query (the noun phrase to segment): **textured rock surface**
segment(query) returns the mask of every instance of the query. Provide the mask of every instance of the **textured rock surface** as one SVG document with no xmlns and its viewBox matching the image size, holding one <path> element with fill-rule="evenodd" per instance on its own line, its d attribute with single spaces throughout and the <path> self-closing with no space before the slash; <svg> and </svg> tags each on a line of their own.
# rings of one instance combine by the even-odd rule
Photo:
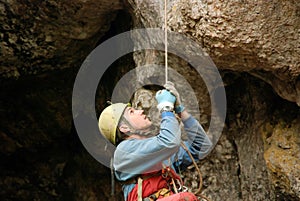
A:
<svg viewBox="0 0 300 201">
<path fill-rule="evenodd" d="M 1 25 L 0 44 L 1 48 L 0 69 L 0 77 L 4 78 L 9 77 L 13 77 L 17 78 L 22 75 L 35 74 L 45 71 L 57 69 L 57 70 L 76 66 L 81 62 L 94 47 L 102 35 L 108 31 L 111 23 L 114 18 L 116 13 L 122 6 L 121 1 L 89 0 L 83 0 L 67 1 L 69 0 L 57 1 L 53 0 L 47 1 L 27 0 L 29 1 L 17 0 L 0 1 L 0 21 Z"/>
<path fill-rule="evenodd" d="M 297 125 L 291 122 L 297 122 L 297 115 L 291 116 L 290 122 L 286 119 L 282 120 L 291 128 L 289 132 L 298 137 L 284 137 L 284 132 L 277 131 L 281 125 L 275 118 L 281 119 L 273 110 L 278 111 L 279 103 L 276 96 L 268 86 L 268 83 L 278 95 L 285 99 L 300 105 L 299 82 L 300 67 L 299 48 L 300 37 L 299 33 L 300 21 L 299 11 L 300 7 L 299 2 L 293 1 L 268 2 L 264 1 L 251 2 L 247 1 L 217 1 L 175 0 L 169 2 L 167 20 L 169 30 L 184 34 L 202 45 L 222 72 L 227 91 L 229 113 L 227 118 L 228 122 L 225 134 L 209 159 L 210 163 L 204 162 L 203 169 L 210 183 L 204 191 L 206 195 L 216 200 L 221 200 L 225 197 L 232 200 L 299 200 L 299 179 L 297 168 L 299 149 L 299 133 Z M 199 102 L 201 117 L 200 122 L 207 127 L 210 120 L 210 102 L 203 82 L 197 73 L 184 61 L 173 55 L 169 55 L 169 65 L 183 76 L 193 87 Z M 136 27 L 144 27 L 149 28 L 164 27 L 164 1 L 137 1 L 130 1 L 136 15 L 134 19 Z M 164 65 L 163 53 L 151 50 L 135 53 L 134 58 L 138 66 L 152 63 Z M 265 135 L 261 130 L 270 123 L 274 131 L 273 138 L 267 139 L 276 142 L 281 141 L 274 136 L 284 138 L 287 144 L 293 144 L 293 150 L 283 152 L 275 146 L 267 147 Z M 226 72 L 245 72 L 259 79 L 236 79 L 238 74 L 231 74 Z M 147 75 L 149 70 L 145 69 L 137 74 L 141 81 Z M 285 114 L 289 109 L 279 109 L 279 113 L 290 117 L 292 114 Z M 178 88 L 186 88 L 184 84 L 176 81 Z M 184 102 L 190 107 L 188 103 L 188 96 L 183 95 Z M 295 106 L 292 110 L 299 115 L 299 108 Z M 170 47 L 183 44 L 172 44 L 173 40 L 168 42 Z M 135 41 L 142 41 L 144 37 L 138 36 Z M 135 46 L 139 47 L 143 43 L 137 42 Z M 282 104 L 290 106 L 288 102 Z M 226 157 L 232 160 L 226 161 Z M 285 160 L 291 161 L 286 164 Z M 222 165 L 218 168 L 221 160 Z M 275 159 L 275 156 L 282 159 Z"/>
<path fill-rule="evenodd" d="M 130 0 L 127 7 L 123 6 L 123 1 L 93 0 L 60 1 L 56 0 L 45 1 L 31 0 L 0 0 L 0 54 L 1 99 L 0 104 L 0 158 L 2 162 L 0 166 L 0 200 L 121 200 L 121 190 L 118 184 L 116 198 L 110 196 L 110 172 L 89 156 L 79 141 L 72 127 L 71 98 L 73 83 L 78 67 L 96 44 L 128 28 L 152 28 L 163 27 L 163 1 L 153 0 Z M 278 1 L 251 1 L 169 0 L 168 21 L 169 29 L 189 37 L 202 46 L 209 54 L 220 70 L 226 86 L 228 109 L 225 128 L 219 142 L 208 158 L 199 163 L 203 174 L 203 194 L 214 200 L 300 200 L 299 156 L 299 124 L 300 112 L 299 107 L 300 79 L 299 54 L 300 4 L 298 0 Z M 185 105 L 207 129 L 211 119 L 211 108 L 208 91 L 202 79 L 191 65 L 185 60 L 170 54 L 169 65 L 187 80 L 193 90 L 199 104 L 195 105 L 183 81 L 176 82 Z M 115 63 L 114 67 L 107 71 L 99 86 L 97 112 L 101 111 L 111 94 L 118 79 L 135 66 L 150 64 L 164 64 L 163 52 L 151 51 L 134 52 L 134 66 L 131 55 Z M 149 104 L 149 98 L 152 93 L 142 90 L 142 96 L 134 99 L 137 107 L 143 106 L 153 113 L 153 105 Z M 195 168 L 191 166 L 185 174 L 185 181 L 189 187 L 195 190 L 198 186 Z M 119 9 L 124 9 L 132 14 L 132 21 L 123 13 L 112 23 Z M 136 77 L 141 80 L 155 71 L 139 70 Z M 136 48 L 140 45 L 137 39 Z M 172 44 L 173 46 L 186 44 Z"/>
<path fill-rule="evenodd" d="M 266 124 L 263 130 L 265 146 L 265 152 L 264 156 L 272 179 L 273 185 L 278 189 L 284 194 L 290 195 L 294 195 L 295 199 L 300 197 L 300 150 L 299 144 L 300 140 L 299 134 L 300 130 L 299 125 L 299 118 L 287 124 L 283 121 L 279 121 L 276 125 L 275 128 L 271 129 L 273 126 L 270 124 Z"/>
<path fill-rule="evenodd" d="M 0 108 L 0 157 L 1 161 L 0 170 L 0 200 L 96 200 L 122 200 L 120 192 L 114 199 L 110 193 L 110 171 L 92 158 L 85 150 L 72 127 L 72 92 L 74 80 L 81 63 L 103 36 L 107 37 L 118 29 L 115 29 L 106 35 L 110 27 L 114 25 L 113 21 L 122 4 L 118 1 L 42 1 L 5 0 L 0 2 L 0 55 L 0 89 L 1 93 Z M 103 94 L 110 90 L 101 88 L 99 92 Z M 121 192 L 119 184 L 116 189 Z M 121 27 L 121 19 L 117 27 Z"/>
<path fill-rule="evenodd" d="M 169 30 L 185 34 L 189 36 L 202 45 L 213 59 L 219 69 L 228 69 L 241 72 L 247 72 L 262 79 L 271 85 L 280 96 L 290 101 L 295 102 L 300 106 L 300 83 L 299 78 L 300 72 L 299 68 L 300 62 L 299 53 L 300 55 L 300 14 L 300 2 L 295 0 L 283 1 L 218 1 L 202 0 L 204 1 L 192 0 L 175 0 L 169 2 L 167 18 Z M 163 1 L 138 1 L 133 1 L 132 5 L 136 11 L 137 19 L 143 27 L 150 28 L 163 27 L 164 14 L 163 12 L 164 6 Z"/>
</svg>

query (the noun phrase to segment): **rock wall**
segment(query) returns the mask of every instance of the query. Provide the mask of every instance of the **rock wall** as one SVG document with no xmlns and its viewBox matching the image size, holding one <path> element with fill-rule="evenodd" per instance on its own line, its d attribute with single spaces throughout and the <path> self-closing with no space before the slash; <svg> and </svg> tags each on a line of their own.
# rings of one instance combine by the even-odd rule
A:
<svg viewBox="0 0 300 201">
<path fill-rule="evenodd" d="M 299 1 L 294 0 L 284 1 L 231 1 L 187 0 L 174 0 L 168 2 L 168 8 L 167 21 L 169 30 L 185 34 L 202 45 L 204 49 L 208 52 L 219 69 L 228 69 L 240 72 L 247 72 L 262 79 L 271 85 L 276 92 L 282 97 L 290 101 L 295 102 L 300 106 L 299 56 L 300 51 L 299 40 L 300 14 L 299 16 L 300 5 Z M 149 28 L 164 27 L 164 1 L 141 1 L 135 0 L 131 4 L 136 13 L 137 26 Z"/>
<path fill-rule="evenodd" d="M 0 98 L 0 157 L 1 161 L 0 170 L 0 200 L 122 200 L 120 185 L 116 184 L 117 194 L 114 198 L 111 194 L 111 187 L 110 170 L 99 163 L 89 155 L 80 142 L 72 124 L 72 93 L 74 81 L 79 68 L 83 60 L 98 43 L 118 33 L 128 29 L 128 15 L 124 15 L 119 11 L 123 6 L 122 1 L 30 1 L 18 0 L 14 1 L 0 1 L 0 19 L 1 23 L 0 44 Z M 107 97 L 111 87 L 101 85 L 98 90 Z M 102 98 L 99 102 L 98 110 L 103 109 L 106 98 Z M 110 77 L 103 82 L 115 82 Z M 109 76 L 118 74 L 109 71 Z"/>
<path fill-rule="evenodd" d="M 48 1 L 30 0 L 9 0 L 0 2 L 0 14 L 1 32 L 0 36 L 1 40 L 1 57 L 0 78 L 17 78 L 24 75 L 33 74 L 37 74 L 46 71 L 57 70 L 66 68 L 75 67 L 84 60 L 90 51 L 92 51 L 98 41 L 109 29 L 111 22 L 115 18 L 116 12 L 123 7 L 123 3 L 120 1 L 91 0 L 59 1 L 52 0 Z"/>
<path fill-rule="evenodd" d="M 0 114 L 0 158 L 2 162 L 0 166 L 0 200 L 122 200 L 120 184 L 116 186 L 117 195 L 113 198 L 110 194 L 110 171 L 90 157 L 81 144 L 72 125 L 71 100 L 73 83 L 78 69 L 85 58 L 96 45 L 116 34 L 134 28 L 163 28 L 163 1 L 149 0 L 109 1 L 105 0 L 71 1 L 8 0 L 0 2 L 1 39 L 0 78 L 1 87 Z M 213 200 L 299 200 L 300 196 L 299 160 L 300 146 L 299 74 L 300 32 L 300 4 L 298 0 L 278 1 L 251 1 L 169 0 L 167 21 L 169 31 L 181 33 L 199 43 L 213 60 L 220 71 L 225 85 L 227 100 L 227 115 L 224 130 L 219 142 L 209 156 L 199 163 L 204 178 L 203 193 Z M 121 77 L 135 66 L 141 66 L 147 64 L 164 64 L 163 52 L 152 50 L 135 52 L 116 62 L 105 74 L 99 85 L 96 110 L 98 114 L 110 98 L 115 85 Z M 182 93 L 183 101 L 192 114 L 198 114 L 196 110 L 200 110 L 200 116 L 196 116 L 206 129 L 211 121 L 211 107 L 208 92 L 202 79 L 186 60 L 170 54 L 168 64 L 187 80 L 195 92 L 199 105 L 192 105 L 183 82 L 176 83 Z M 193 189 L 197 188 L 195 169 L 192 165 L 185 174 L 186 184 Z M 137 78 L 143 79 L 149 73 L 146 69 L 137 72 Z"/>
<path fill-rule="evenodd" d="M 209 54 L 221 72 L 226 90 L 228 101 L 228 108 L 227 123 L 220 141 L 208 160 L 203 163 L 203 170 L 207 176 L 207 184 L 204 193 L 213 200 L 245 200 L 299 200 L 299 173 L 298 169 L 299 141 L 299 133 L 297 123 L 299 119 L 299 107 L 288 102 L 293 102 L 299 105 L 299 50 L 299 32 L 300 18 L 299 14 L 300 4 L 295 1 L 254 1 L 217 1 L 175 0 L 169 1 L 167 17 L 168 30 L 184 34 L 200 44 Z M 175 56 L 170 53 L 168 64 L 182 75 L 193 87 L 199 103 L 201 117 L 200 122 L 207 127 L 210 120 L 210 106 L 209 98 L 202 79 L 191 68 L 187 62 Z M 164 28 L 164 1 L 130 1 L 134 13 L 133 17 L 135 28 Z M 142 65 L 154 63 L 164 65 L 164 53 L 151 50 L 135 53 L 134 58 L 137 65 Z M 147 68 L 137 74 L 141 81 L 150 72 Z M 176 82 L 178 88 L 184 88 L 183 83 Z M 187 103 L 188 96 L 182 94 L 183 101 Z M 173 41 L 168 41 L 170 47 L 183 44 L 172 44 Z M 187 179 L 193 187 L 192 179 L 188 175 Z M 282 143 L 288 144 L 286 150 L 282 147 Z M 144 39 L 141 37 L 136 37 L 137 41 Z M 277 95 L 288 101 L 282 101 Z M 267 132 L 265 127 L 272 129 Z M 282 118 L 288 116 L 289 120 Z M 135 45 L 140 46 L 139 41 Z M 291 115 L 288 111 L 293 111 Z"/>
</svg>

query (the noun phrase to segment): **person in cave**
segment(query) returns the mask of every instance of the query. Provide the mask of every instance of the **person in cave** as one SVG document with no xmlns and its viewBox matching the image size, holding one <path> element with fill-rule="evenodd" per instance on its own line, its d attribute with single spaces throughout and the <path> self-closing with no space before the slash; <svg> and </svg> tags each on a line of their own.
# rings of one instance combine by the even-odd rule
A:
<svg viewBox="0 0 300 201">
<path fill-rule="evenodd" d="M 107 138 L 112 143 L 117 146 L 114 155 L 114 160 L 113 164 L 116 178 L 121 182 L 125 201 L 150 201 L 155 200 L 159 201 L 180 200 L 199 200 L 196 196 L 185 188 L 179 174 L 183 170 L 187 168 L 193 162 L 188 153 L 187 148 L 195 160 L 203 159 L 212 147 L 212 143 L 199 122 L 189 114 L 181 103 L 179 94 L 172 82 L 167 82 L 164 89 L 157 92 L 155 97 L 158 103 L 157 107 L 161 114 L 161 121 L 158 133 L 153 133 L 152 124 L 151 120 L 145 115 L 143 110 L 137 110 L 127 104 L 121 103 L 115 103 L 105 108 L 102 112 L 99 118 L 99 126 L 101 134 Z M 187 136 L 187 140 L 182 142 L 181 137 L 180 120 L 183 124 Z"/>
</svg>

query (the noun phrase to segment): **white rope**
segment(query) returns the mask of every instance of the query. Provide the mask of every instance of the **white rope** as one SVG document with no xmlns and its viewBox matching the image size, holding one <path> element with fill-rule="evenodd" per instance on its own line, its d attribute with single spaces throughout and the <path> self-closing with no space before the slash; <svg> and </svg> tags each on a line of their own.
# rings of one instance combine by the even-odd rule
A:
<svg viewBox="0 0 300 201">
<path fill-rule="evenodd" d="M 167 28 L 167 0 L 165 0 L 164 11 L 164 16 L 165 32 L 165 80 L 166 84 L 168 80 L 168 46 L 167 42 L 168 44 Z"/>
</svg>

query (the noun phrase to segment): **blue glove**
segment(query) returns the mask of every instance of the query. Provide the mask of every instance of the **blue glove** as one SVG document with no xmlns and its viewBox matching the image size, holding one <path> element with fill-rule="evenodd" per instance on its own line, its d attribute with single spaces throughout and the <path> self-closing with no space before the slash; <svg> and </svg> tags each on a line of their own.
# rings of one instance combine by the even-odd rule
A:
<svg viewBox="0 0 300 201">
<path fill-rule="evenodd" d="M 157 107 L 160 112 L 162 112 L 164 108 L 165 109 L 168 111 L 172 111 L 174 108 L 174 104 L 176 101 L 176 97 L 167 90 L 163 89 L 165 90 L 161 90 L 156 93 L 156 99 L 158 103 Z"/>
<path fill-rule="evenodd" d="M 181 101 L 179 93 L 175 87 L 174 83 L 173 83 L 169 81 L 163 86 L 167 89 L 167 90 L 171 92 L 176 98 L 175 107 L 175 112 L 178 114 L 182 112 L 185 108 L 182 104 Z"/>
</svg>

